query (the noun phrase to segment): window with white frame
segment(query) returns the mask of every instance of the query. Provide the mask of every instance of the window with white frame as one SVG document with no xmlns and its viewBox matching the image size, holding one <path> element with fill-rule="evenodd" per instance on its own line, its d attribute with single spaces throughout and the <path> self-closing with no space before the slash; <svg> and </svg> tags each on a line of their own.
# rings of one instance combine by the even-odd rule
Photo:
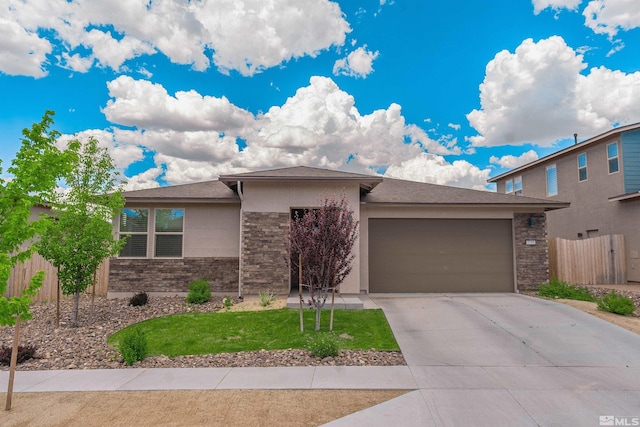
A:
<svg viewBox="0 0 640 427">
<path fill-rule="evenodd" d="M 618 145 L 616 141 L 607 145 L 607 150 L 608 168 L 609 174 L 615 173 L 619 171 L 619 162 Z"/>
<path fill-rule="evenodd" d="M 128 208 L 122 210 L 119 219 L 119 239 L 126 238 L 127 240 L 119 255 L 121 257 L 147 257 L 148 225 L 149 209 L 143 208 L 134 209 Z"/>
<path fill-rule="evenodd" d="M 558 194 L 558 188 L 557 171 L 555 163 L 546 167 L 546 176 L 547 196 L 553 196 Z"/>
<path fill-rule="evenodd" d="M 586 153 L 582 153 L 577 156 L 578 168 L 578 173 L 579 181 L 586 181 L 587 179 L 587 155 Z"/>
<path fill-rule="evenodd" d="M 517 195 L 522 195 L 523 191 L 522 178 L 522 176 L 518 176 L 514 178 L 514 194 Z"/>
<path fill-rule="evenodd" d="M 505 182 L 505 193 L 512 193 L 513 191 L 513 181 L 514 180 L 510 179 Z"/>
<path fill-rule="evenodd" d="M 155 217 L 154 238 L 155 244 L 154 257 L 161 258 L 177 258 L 182 257 L 183 247 L 184 213 L 184 209 L 158 208 L 155 211 Z"/>
</svg>

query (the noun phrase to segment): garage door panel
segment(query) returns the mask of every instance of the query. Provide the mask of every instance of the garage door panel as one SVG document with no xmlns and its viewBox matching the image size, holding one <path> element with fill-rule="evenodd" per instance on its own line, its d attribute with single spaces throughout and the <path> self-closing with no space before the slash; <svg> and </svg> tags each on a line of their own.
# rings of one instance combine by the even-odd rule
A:
<svg viewBox="0 0 640 427">
<path fill-rule="evenodd" d="M 484 254 L 473 257 L 468 257 L 466 261 L 462 263 L 455 262 L 452 258 L 450 254 L 435 254 L 427 256 L 417 255 L 390 255 L 386 257 L 377 259 L 374 257 L 370 258 L 370 262 L 377 263 L 386 263 L 389 274 L 425 274 L 426 272 L 441 273 L 463 272 L 467 274 L 478 274 L 500 270 L 509 269 L 512 263 L 512 259 L 508 259 L 511 254 Z"/>
<path fill-rule="evenodd" d="M 369 276 L 371 292 L 513 292 L 513 252 L 511 220 L 461 220 L 439 219 L 369 219 Z"/>
</svg>

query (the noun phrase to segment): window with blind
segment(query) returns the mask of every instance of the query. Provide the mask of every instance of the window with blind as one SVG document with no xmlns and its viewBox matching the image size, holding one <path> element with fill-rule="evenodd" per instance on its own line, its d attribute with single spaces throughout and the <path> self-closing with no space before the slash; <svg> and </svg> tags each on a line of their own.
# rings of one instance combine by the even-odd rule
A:
<svg viewBox="0 0 640 427">
<path fill-rule="evenodd" d="M 148 225 L 148 221 L 149 209 L 123 209 L 120 215 L 119 224 L 119 239 L 127 238 L 126 243 L 119 255 L 121 257 L 147 257 Z"/>
<path fill-rule="evenodd" d="M 171 209 L 159 208 L 155 210 L 155 225 L 154 230 L 155 244 L 154 257 L 161 258 L 177 258 L 182 257 L 183 249 L 184 209 Z"/>
<path fill-rule="evenodd" d="M 553 196 L 558 194 L 558 189 L 557 172 L 556 165 L 554 164 L 546 167 L 546 173 L 547 196 Z"/>
</svg>

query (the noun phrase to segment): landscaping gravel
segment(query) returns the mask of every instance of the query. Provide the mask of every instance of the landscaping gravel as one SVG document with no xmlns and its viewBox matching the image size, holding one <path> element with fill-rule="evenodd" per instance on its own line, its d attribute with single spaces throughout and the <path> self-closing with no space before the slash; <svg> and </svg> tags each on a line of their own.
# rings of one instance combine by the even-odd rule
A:
<svg viewBox="0 0 640 427">
<path fill-rule="evenodd" d="M 72 299 L 65 297 L 61 302 L 60 326 L 56 327 L 56 303 L 35 303 L 32 307 L 34 318 L 22 323 L 20 345 L 37 345 L 36 357 L 18 365 L 17 370 L 103 369 L 128 368 L 118 352 L 107 345 L 107 339 L 110 335 L 127 326 L 151 318 L 189 312 L 215 312 L 223 306 L 221 297 L 214 297 L 207 303 L 200 305 L 187 305 L 184 297 L 149 297 L 149 303 L 143 306 L 130 306 L 128 299 L 107 299 L 103 296 L 94 298 L 93 304 L 90 296 L 83 296 L 80 301 L 79 324 L 77 328 L 71 327 Z M 133 368 L 216 367 L 321 366 L 326 365 L 353 366 L 390 366 L 406 364 L 401 352 L 363 351 L 341 350 L 339 356 L 333 358 L 317 359 L 305 350 L 279 350 L 275 351 L 258 351 L 169 358 L 164 356 L 150 357 L 131 366 Z M 0 346 L 12 346 L 15 327 L 1 327 L 0 332 Z M 8 366 L 0 364 L 0 370 L 8 370 Z"/>
</svg>

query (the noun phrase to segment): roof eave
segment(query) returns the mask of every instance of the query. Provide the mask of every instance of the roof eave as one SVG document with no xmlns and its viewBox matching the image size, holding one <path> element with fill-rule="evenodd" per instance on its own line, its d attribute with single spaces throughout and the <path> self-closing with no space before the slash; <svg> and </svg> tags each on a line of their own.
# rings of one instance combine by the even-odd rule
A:
<svg viewBox="0 0 640 427">
<path fill-rule="evenodd" d="M 609 201 L 624 201 L 636 199 L 640 198 L 640 190 L 639 192 L 629 193 L 624 194 L 608 198 Z"/>
<path fill-rule="evenodd" d="M 385 206 L 412 207 L 440 207 L 444 208 L 455 207 L 467 207 L 490 208 L 526 208 L 543 209 L 547 211 L 570 207 L 570 203 L 566 202 L 560 202 L 551 204 L 539 203 L 522 204 L 512 203 L 430 203 L 408 202 L 395 202 L 361 201 L 361 205 L 381 205 Z"/>
<path fill-rule="evenodd" d="M 486 181 L 489 183 L 494 183 L 509 176 L 514 175 L 533 167 L 571 152 L 613 136 L 627 131 L 640 129 L 640 123 L 631 124 L 612 129 L 606 132 L 565 148 L 557 152 L 548 155 L 542 158 L 538 159 L 514 169 L 503 173 Z"/>
<path fill-rule="evenodd" d="M 164 198 L 154 197 L 128 197 L 126 199 L 126 203 L 151 203 L 156 204 L 160 203 L 171 204 L 209 204 L 213 203 L 226 204 L 240 204 L 240 198 L 184 198 L 168 197 Z"/>
</svg>

